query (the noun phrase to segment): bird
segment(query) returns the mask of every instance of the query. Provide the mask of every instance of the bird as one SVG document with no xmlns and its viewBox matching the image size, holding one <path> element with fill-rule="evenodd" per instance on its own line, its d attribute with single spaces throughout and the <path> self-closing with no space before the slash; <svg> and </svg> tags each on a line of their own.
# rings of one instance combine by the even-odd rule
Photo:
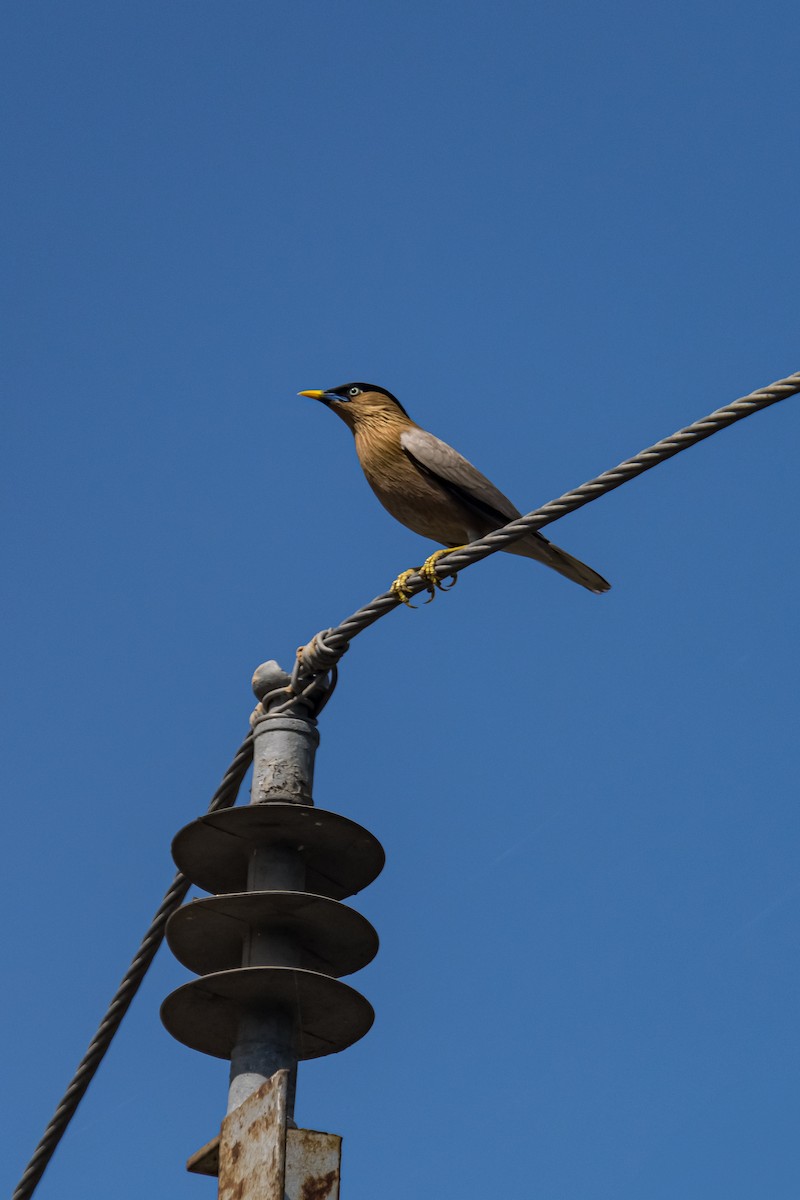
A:
<svg viewBox="0 0 800 1200">
<path fill-rule="evenodd" d="M 456 450 L 413 421 L 397 398 L 383 387 L 363 382 L 350 382 L 325 390 L 302 391 L 297 394 L 320 401 L 340 417 L 353 433 L 357 455 L 365 477 L 381 504 L 395 519 L 422 536 L 444 545 L 419 567 L 402 572 L 390 588 L 397 599 L 409 605 L 408 579 L 416 573 L 422 577 L 432 600 L 436 589 L 445 587 L 434 569 L 437 559 L 520 517 L 519 510 L 494 484 Z M 537 560 L 597 595 L 608 591 L 611 585 L 598 573 L 545 538 L 540 532 L 532 532 L 503 548 L 508 552 Z"/>
</svg>

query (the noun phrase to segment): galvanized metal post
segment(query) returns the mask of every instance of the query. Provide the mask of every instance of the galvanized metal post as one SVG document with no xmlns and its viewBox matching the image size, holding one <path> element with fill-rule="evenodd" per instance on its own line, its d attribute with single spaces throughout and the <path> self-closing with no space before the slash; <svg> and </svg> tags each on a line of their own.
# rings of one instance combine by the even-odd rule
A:
<svg viewBox="0 0 800 1200">
<path fill-rule="evenodd" d="M 254 759 L 250 804 L 203 816 L 180 831 L 173 843 L 174 860 L 187 877 L 213 896 L 184 905 L 168 922 L 167 941 L 178 958 L 201 977 L 178 988 L 162 1004 L 162 1020 L 174 1037 L 203 1052 L 231 1060 L 228 1112 L 219 1137 L 189 1160 L 191 1172 L 219 1175 L 219 1196 L 225 1200 L 300 1200 L 310 1195 L 326 1200 L 338 1198 L 339 1137 L 295 1128 L 293 1119 L 297 1061 L 338 1052 L 366 1034 L 375 1016 L 366 999 L 339 979 L 367 964 L 377 951 L 377 936 L 367 920 L 339 901 L 366 887 L 382 869 L 385 855 L 372 834 L 349 819 L 313 806 L 314 757 L 319 740 L 313 708 L 325 696 L 295 698 L 291 712 L 270 713 L 270 704 L 286 704 L 289 676 L 274 662 L 257 670 L 253 685 L 260 702 L 254 726 Z"/>
<path fill-rule="evenodd" d="M 254 726 L 254 754 L 250 804 L 254 805 L 276 802 L 312 804 L 314 762 L 319 736 L 314 719 L 266 715 Z M 287 1122 L 293 1127 L 297 1071 L 296 1033 L 292 1014 L 277 1007 L 270 1011 L 244 1013 L 240 1020 L 236 1043 L 232 1049 L 228 1106 L 229 1114 L 279 1070 L 289 1071 L 285 1111 Z M 247 873 L 247 890 L 251 892 L 281 891 L 304 892 L 306 880 L 305 865 L 300 851 L 289 846 L 271 845 L 252 847 Z M 242 966 L 297 966 L 297 939 L 284 931 L 255 927 L 249 930 L 244 940 Z"/>
</svg>

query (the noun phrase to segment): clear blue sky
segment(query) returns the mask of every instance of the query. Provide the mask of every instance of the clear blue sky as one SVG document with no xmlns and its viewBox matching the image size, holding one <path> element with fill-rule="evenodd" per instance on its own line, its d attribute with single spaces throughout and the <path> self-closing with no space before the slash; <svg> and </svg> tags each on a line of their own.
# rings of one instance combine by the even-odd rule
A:
<svg viewBox="0 0 800 1200">
<path fill-rule="evenodd" d="M 3 355 L 6 615 L 3 623 L 5 836 L 4 1195 L 17 1180 L 171 878 L 170 838 L 203 811 L 248 724 L 251 670 L 270 657 L 289 666 L 295 647 L 370 599 L 432 547 L 391 521 L 367 490 L 346 427 L 296 391 L 366 378 L 393 390 L 417 420 L 461 449 L 527 511 L 720 405 L 800 368 L 797 285 L 800 88 L 797 4 L 518 2 L 29 2 L 3 10 L 5 350 Z M 551 536 L 612 580 L 611 595 L 596 598 L 533 563 L 501 554 L 473 569 L 431 607 L 394 613 L 354 643 L 322 725 L 316 802 L 365 823 L 386 845 L 388 868 L 356 901 L 383 939 L 377 962 L 352 980 L 376 1006 L 375 1030 L 352 1050 L 301 1069 L 298 1120 L 345 1135 L 343 1200 L 510 1196 L 563 1200 L 797 1200 L 798 1033 L 797 454 L 800 402 L 787 400 L 554 526 Z M 211 1197 L 212 1184 L 185 1175 L 183 1160 L 216 1132 L 226 1104 L 226 1066 L 172 1042 L 157 1018 L 161 999 L 188 976 L 163 950 L 38 1192 L 39 1200 Z"/>
</svg>

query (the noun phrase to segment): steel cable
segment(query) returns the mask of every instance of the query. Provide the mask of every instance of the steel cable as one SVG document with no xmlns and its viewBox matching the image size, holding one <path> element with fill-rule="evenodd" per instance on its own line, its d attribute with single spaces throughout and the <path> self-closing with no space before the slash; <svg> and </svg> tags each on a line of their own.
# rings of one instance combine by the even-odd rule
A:
<svg viewBox="0 0 800 1200">
<path fill-rule="evenodd" d="M 441 580 L 499 551 L 524 536 L 589 503 L 675 455 L 749 415 L 800 392 L 800 371 L 715 411 L 571 491 L 478 540 L 439 559 L 435 570 Z M 163 939 L 167 919 L 182 903 L 191 884 L 178 872 L 158 909 L 137 953 L 15 1191 L 11 1200 L 29 1200 L 98 1068 Z M 393 593 L 387 591 L 331 629 L 319 632 L 305 647 L 300 647 L 286 702 L 269 705 L 270 715 L 290 710 L 299 700 L 314 695 L 314 679 L 332 673 L 354 637 L 401 604 Z M 208 813 L 232 806 L 253 755 L 252 733 L 244 740 L 209 805 Z M 404 585 L 412 596 L 424 590 L 427 585 L 417 574 Z"/>
<path fill-rule="evenodd" d="M 537 530 L 607 493 L 721 430 L 754 413 L 800 392 L 800 371 L 739 399 L 665 438 L 615 467 L 501 528 L 438 560 L 435 569 L 439 578 L 443 579 L 504 548 L 526 534 Z M 400 602 L 392 592 L 386 592 L 358 610 L 339 625 L 321 632 L 298 652 L 302 661 L 299 683 L 315 672 L 315 648 L 318 643 L 325 651 L 318 673 L 323 672 L 342 657 L 353 637 L 399 606 Z M 404 584 L 405 590 L 414 596 L 427 588 L 427 584 L 416 574 Z"/>
<path fill-rule="evenodd" d="M 153 959 L 163 940 L 167 921 L 173 912 L 182 905 L 191 884 L 179 871 L 165 895 L 133 960 L 110 1004 L 106 1013 L 13 1194 L 12 1200 L 28 1200 L 32 1195 L 83 1096 L 95 1074 Z M 252 734 L 247 735 L 208 806 L 208 813 L 228 808 L 234 804 L 240 786 L 252 760 Z"/>
</svg>

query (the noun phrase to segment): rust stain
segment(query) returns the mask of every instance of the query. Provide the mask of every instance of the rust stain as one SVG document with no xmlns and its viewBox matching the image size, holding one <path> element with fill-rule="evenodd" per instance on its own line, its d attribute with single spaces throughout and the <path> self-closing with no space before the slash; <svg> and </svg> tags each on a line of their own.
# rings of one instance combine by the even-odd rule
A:
<svg viewBox="0 0 800 1200">
<path fill-rule="evenodd" d="M 292 802 L 297 802 L 293 797 L 306 798 L 310 795 L 305 770 L 281 758 L 266 758 L 261 761 L 256 781 L 258 794 L 265 798 L 278 796 L 284 796 Z"/>
<path fill-rule="evenodd" d="M 219 1183 L 218 1193 L 220 1200 L 280 1200 L 284 1197 L 285 1129 L 285 1101 L 287 1072 L 281 1070 L 227 1116 L 222 1126 Z"/>
<path fill-rule="evenodd" d="M 333 1184 L 337 1181 L 338 1173 L 335 1169 L 321 1176 L 307 1178 L 303 1183 L 300 1200 L 329 1200 Z"/>
</svg>

